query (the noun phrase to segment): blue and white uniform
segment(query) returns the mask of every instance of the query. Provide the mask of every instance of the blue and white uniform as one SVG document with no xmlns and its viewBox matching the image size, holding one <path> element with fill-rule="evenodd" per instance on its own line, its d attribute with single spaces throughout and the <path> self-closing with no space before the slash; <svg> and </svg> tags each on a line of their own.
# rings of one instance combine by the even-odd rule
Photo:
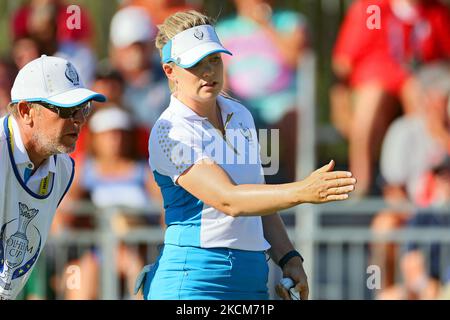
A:
<svg viewBox="0 0 450 320">
<path fill-rule="evenodd" d="M 236 184 L 264 184 L 264 177 L 259 154 L 259 146 L 253 119 L 249 111 L 238 102 L 221 96 L 217 98 L 226 133 L 224 137 L 206 118 L 200 116 L 172 95 L 170 104 L 153 127 L 149 142 L 150 165 L 163 196 L 167 228 L 164 243 L 164 247 L 157 262 L 149 272 L 144 288 L 144 297 L 148 299 L 267 299 L 267 276 L 268 270 L 265 252 L 271 247 L 264 237 L 261 216 L 241 217 L 232 217 L 206 204 L 192 195 L 177 184 L 177 178 L 194 164 L 203 159 L 211 159 L 221 166 Z"/>
<path fill-rule="evenodd" d="M 74 164 L 68 155 L 62 154 L 49 157 L 32 176 L 30 169 L 30 161 L 23 144 L 17 124 L 11 115 L 0 119 L 0 190 L 3 190 L 0 194 L 0 299 L 14 299 L 22 289 L 31 273 L 36 261 L 43 249 L 57 207 L 72 183 L 74 172 Z"/>
<path fill-rule="evenodd" d="M 72 182 L 74 174 L 74 161 L 66 154 L 60 154 L 49 157 L 36 170 L 27 153 L 19 128 L 12 115 L 0 119 L 0 299 L 14 299 L 25 284 L 44 246 L 57 207 L 68 190 Z M 85 88 L 77 71 L 69 61 L 61 58 L 43 55 L 39 58 L 31 61 L 18 72 L 11 90 L 11 102 L 17 104 L 33 102 L 52 106 L 52 110 L 61 118 L 74 120 L 74 113 L 63 116 L 62 109 L 75 107 L 86 116 L 90 109 L 89 102 L 93 100 L 103 102 L 107 99 L 104 96 Z"/>
</svg>

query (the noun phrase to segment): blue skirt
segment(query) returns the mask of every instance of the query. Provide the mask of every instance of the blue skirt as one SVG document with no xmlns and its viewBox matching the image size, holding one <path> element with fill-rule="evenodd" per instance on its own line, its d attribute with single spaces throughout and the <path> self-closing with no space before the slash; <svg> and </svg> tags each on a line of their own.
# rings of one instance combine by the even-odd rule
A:
<svg viewBox="0 0 450 320">
<path fill-rule="evenodd" d="M 157 261 L 145 276 L 143 293 L 146 300 L 268 300 L 267 284 L 269 271 L 265 251 L 248 251 L 224 248 L 215 248 L 209 249 L 194 247 L 183 247 L 172 245 L 165 245 L 162 249 Z"/>
</svg>

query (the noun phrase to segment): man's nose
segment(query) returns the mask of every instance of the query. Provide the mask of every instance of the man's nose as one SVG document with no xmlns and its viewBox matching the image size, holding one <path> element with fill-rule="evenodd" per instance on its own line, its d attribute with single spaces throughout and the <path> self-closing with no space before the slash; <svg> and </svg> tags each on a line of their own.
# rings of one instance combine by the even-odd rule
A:
<svg viewBox="0 0 450 320">
<path fill-rule="evenodd" d="M 74 122 L 80 125 L 83 125 L 86 121 L 86 116 L 84 114 L 82 109 L 81 109 L 77 111 L 74 116 L 73 119 Z"/>
</svg>

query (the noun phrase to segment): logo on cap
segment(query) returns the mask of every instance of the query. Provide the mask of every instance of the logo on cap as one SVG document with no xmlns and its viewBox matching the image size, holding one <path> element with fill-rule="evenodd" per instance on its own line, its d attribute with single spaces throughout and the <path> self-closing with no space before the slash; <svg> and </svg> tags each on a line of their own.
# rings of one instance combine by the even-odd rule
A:
<svg viewBox="0 0 450 320">
<path fill-rule="evenodd" d="M 70 62 L 68 62 L 66 66 L 66 68 L 65 75 L 68 80 L 76 86 L 79 85 L 79 78 L 78 74 L 76 70 Z"/>
<path fill-rule="evenodd" d="M 194 35 L 198 40 L 202 40 L 204 36 L 204 35 L 202 31 L 198 29 L 196 29 Z"/>
</svg>

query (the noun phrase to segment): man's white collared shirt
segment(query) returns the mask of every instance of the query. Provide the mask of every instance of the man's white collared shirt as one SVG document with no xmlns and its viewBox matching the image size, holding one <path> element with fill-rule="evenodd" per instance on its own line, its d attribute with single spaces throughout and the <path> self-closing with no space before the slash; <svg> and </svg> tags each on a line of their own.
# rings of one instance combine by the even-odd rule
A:
<svg viewBox="0 0 450 320">
<path fill-rule="evenodd" d="M 56 168 L 54 158 L 50 157 L 43 162 L 36 171 L 32 175 L 31 173 L 34 169 L 34 165 L 30 160 L 22 139 L 18 125 L 14 117 L 11 117 L 11 121 L 12 125 L 14 142 L 14 159 L 19 172 L 25 183 L 29 189 L 38 194 L 40 190 L 41 180 L 48 176 L 49 176 L 49 185 L 51 185 L 52 181 Z"/>
</svg>

